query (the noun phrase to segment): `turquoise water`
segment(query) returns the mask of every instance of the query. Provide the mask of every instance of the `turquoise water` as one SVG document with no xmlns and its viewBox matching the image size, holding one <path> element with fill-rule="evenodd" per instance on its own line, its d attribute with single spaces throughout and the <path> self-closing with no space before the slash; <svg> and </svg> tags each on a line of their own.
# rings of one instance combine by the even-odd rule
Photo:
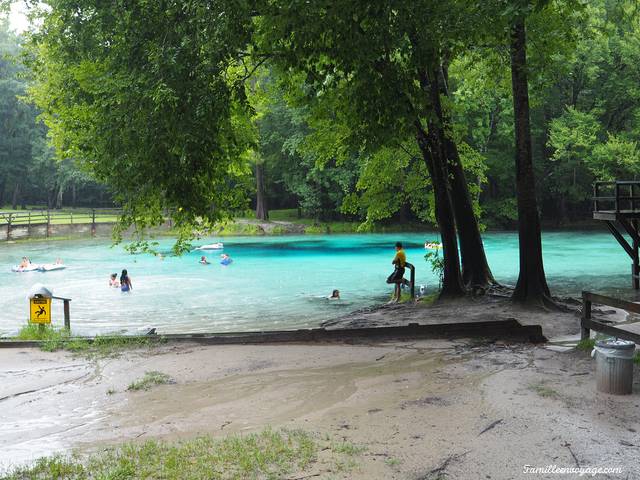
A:
<svg viewBox="0 0 640 480">
<path fill-rule="evenodd" d="M 392 269 L 393 245 L 398 240 L 405 242 L 408 260 L 416 266 L 416 283 L 436 287 L 436 278 L 424 260 L 424 241 L 436 237 L 431 234 L 397 234 L 296 236 L 257 238 L 224 238 L 225 250 L 235 260 L 228 268 L 218 264 L 218 252 L 205 253 L 214 264 L 203 266 L 197 262 L 203 252 L 192 252 L 181 257 L 166 257 L 163 261 L 149 254 L 131 255 L 103 240 L 10 244 L 0 244 L 0 334 L 16 333 L 28 315 L 26 295 L 33 284 L 42 283 L 53 290 L 54 295 L 70 297 L 72 327 L 75 332 L 83 334 L 130 331 L 147 326 L 157 327 L 159 333 L 180 332 L 215 332 L 266 329 L 282 329 L 316 326 L 323 321 L 388 299 L 392 288 L 384 282 Z M 544 234 L 543 241 L 546 273 L 554 294 L 575 294 L 585 289 L 608 292 L 626 296 L 630 294 L 630 261 L 608 232 L 554 232 Z M 486 233 L 484 237 L 487 254 L 495 276 L 501 283 L 514 284 L 518 272 L 517 236 L 513 233 Z M 25 254 L 35 263 L 48 263 L 61 256 L 67 266 L 66 270 L 53 272 L 14 273 L 10 270 Z M 133 284 L 133 292 L 127 295 L 108 287 L 109 272 L 119 272 L 124 268 L 128 268 Z M 55 324 L 62 323 L 62 305 L 54 302 L 53 315 Z M 325 298 L 335 288 L 340 289 L 343 301 L 330 301 Z M 172 240 L 162 240 L 160 249 L 169 251 Z M 200 244 L 210 243 L 221 239 L 205 239 Z"/>
</svg>

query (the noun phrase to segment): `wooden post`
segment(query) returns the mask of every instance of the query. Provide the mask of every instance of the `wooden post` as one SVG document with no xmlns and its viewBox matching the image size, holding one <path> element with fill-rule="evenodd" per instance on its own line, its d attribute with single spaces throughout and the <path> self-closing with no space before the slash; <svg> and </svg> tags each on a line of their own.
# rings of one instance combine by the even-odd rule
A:
<svg viewBox="0 0 640 480">
<path fill-rule="evenodd" d="M 584 325 L 586 320 L 587 321 L 591 319 L 591 311 L 592 303 L 589 298 L 589 293 L 582 291 L 583 303 L 582 315 L 581 330 L 581 340 L 590 339 L 590 328 Z"/>
<path fill-rule="evenodd" d="M 593 201 L 594 203 L 594 211 L 597 212 L 598 210 L 598 206 L 599 186 L 599 182 L 595 182 L 593 187 L 594 193 Z"/>
<path fill-rule="evenodd" d="M 7 233 L 6 237 L 8 242 L 11 238 L 11 228 L 12 218 L 13 214 L 9 213 L 11 214 L 8 214 L 7 227 Z"/>
<path fill-rule="evenodd" d="M 614 192 L 615 198 L 615 209 L 616 213 L 618 213 L 620 209 L 619 201 L 620 193 L 620 184 L 619 186 L 618 182 L 615 182 Z"/>
<path fill-rule="evenodd" d="M 29 211 L 28 214 L 28 223 L 27 236 L 30 237 L 31 237 L 31 211 Z"/>
<path fill-rule="evenodd" d="M 70 331 L 70 299 L 64 299 L 63 301 L 64 317 L 64 326 L 66 330 Z"/>
<path fill-rule="evenodd" d="M 51 210 L 47 209 L 47 220 L 46 233 L 46 237 L 47 239 L 50 235 L 50 226 L 51 222 L 50 211 Z"/>
<path fill-rule="evenodd" d="M 95 236 L 96 234 L 96 216 L 95 209 L 92 209 L 92 223 L 91 232 L 92 236 Z"/>
</svg>

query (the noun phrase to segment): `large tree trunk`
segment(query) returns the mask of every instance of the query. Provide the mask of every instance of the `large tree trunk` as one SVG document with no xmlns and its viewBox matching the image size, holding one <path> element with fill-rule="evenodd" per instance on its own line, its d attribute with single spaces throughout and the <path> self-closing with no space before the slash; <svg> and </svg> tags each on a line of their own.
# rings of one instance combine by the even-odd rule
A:
<svg viewBox="0 0 640 480">
<path fill-rule="evenodd" d="M 487 261 L 477 219 L 475 215 L 466 177 L 462 166 L 457 148 L 450 131 L 450 118 L 442 107 L 439 96 L 435 96 L 435 92 L 431 94 L 436 103 L 435 112 L 440 115 L 440 126 L 439 130 L 445 150 L 449 175 L 454 212 L 460 245 L 463 281 L 466 287 L 485 287 L 495 282 Z M 448 87 L 448 68 L 441 60 L 442 85 L 440 90 L 445 96 L 449 96 Z"/>
<path fill-rule="evenodd" d="M 268 220 L 268 211 L 267 202 L 265 196 L 264 173 L 264 164 L 258 161 L 255 168 L 256 186 L 256 219 L 264 221 Z"/>
<path fill-rule="evenodd" d="M 450 175 L 453 205 L 460 246 L 462 265 L 462 275 L 464 284 L 468 287 L 485 287 L 495 282 L 487 261 L 477 219 L 474 210 L 465 174 L 463 170 L 456 146 L 450 136 L 445 134 L 444 138 L 447 156 L 447 164 Z"/>
<path fill-rule="evenodd" d="M 544 306 L 552 304 L 543 266 L 540 223 L 535 192 L 535 180 L 532 157 L 527 71 L 525 17 L 518 17 L 512 27 L 510 47 L 514 111 L 516 153 L 515 157 L 519 244 L 519 276 L 512 299 L 523 304 Z"/>
<path fill-rule="evenodd" d="M 20 192 L 20 183 L 16 182 L 13 193 L 12 200 L 12 209 L 16 211 L 19 202 Z"/>
<path fill-rule="evenodd" d="M 443 116 L 440 107 L 438 77 L 437 69 L 433 67 L 432 71 L 421 73 L 423 88 L 429 88 L 431 104 L 434 115 L 430 116 L 428 122 L 428 132 L 424 131 L 420 122 L 415 122 L 417 142 L 424 158 L 431 177 L 434 191 L 436 219 L 439 225 L 443 248 L 444 268 L 444 275 L 440 298 L 464 295 L 464 291 L 460 266 L 456 228 L 450 190 L 449 177 L 446 166 L 445 146 L 439 133 L 441 126 L 437 120 Z"/>
</svg>

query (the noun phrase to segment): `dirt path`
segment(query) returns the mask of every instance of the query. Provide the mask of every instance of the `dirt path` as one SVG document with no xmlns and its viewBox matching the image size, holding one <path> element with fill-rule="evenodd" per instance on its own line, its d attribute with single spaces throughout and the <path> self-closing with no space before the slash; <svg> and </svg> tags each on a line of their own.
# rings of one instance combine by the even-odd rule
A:
<svg viewBox="0 0 640 480">
<path fill-rule="evenodd" d="M 623 474 L 596 478 L 640 478 L 640 421 L 639 378 L 633 396 L 615 397 L 595 393 L 592 361 L 586 354 L 553 352 L 540 347 L 518 344 L 475 344 L 470 341 L 423 341 L 366 345 L 221 346 L 168 345 L 152 351 L 129 352 L 126 357 L 96 361 L 83 360 L 63 353 L 46 353 L 35 350 L 0 350 L 0 464 L 30 461 L 35 457 L 72 449 L 89 452 L 105 444 L 137 439 L 190 437 L 204 432 L 216 435 L 260 429 L 265 426 L 297 427 L 367 448 L 357 457 L 358 469 L 348 473 L 326 471 L 321 463 L 316 467 L 319 478 L 408 479 L 452 478 L 471 479 L 558 478 L 558 475 L 524 475 L 524 464 L 542 467 L 551 464 L 560 466 L 623 467 Z M 126 391 L 127 386 L 151 370 L 168 373 L 177 383 L 138 392 Z"/>
</svg>

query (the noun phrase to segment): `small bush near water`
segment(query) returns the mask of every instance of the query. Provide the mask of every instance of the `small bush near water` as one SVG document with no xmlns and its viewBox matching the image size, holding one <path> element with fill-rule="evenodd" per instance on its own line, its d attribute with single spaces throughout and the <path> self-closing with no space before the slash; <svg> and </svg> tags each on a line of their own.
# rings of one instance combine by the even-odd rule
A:
<svg viewBox="0 0 640 480">
<path fill-rule="evenodd" d="M 106 450 L 85 459 L 59 456 L 39 460 L 32 466 L 15 470 L 1 479 L 5 480 L 45 480 L 140 479 L 185 480 L 206 479 L 281 479 L 290 474 L 308 470 L 317 459 L 319 448 L 317 440 L 311 434 L 298 430 L 290 431 L 286 430 L 278 431 L 267 429 L 260 433 L 216 439 L 206 436 L 179 442 L 148 441 L 140 444 L 132 443 Z M 341 461 L 342 452 L 333 450 L 330 445 L 325 450 L 329 450 L 336 462 Z"/>
</svg>

